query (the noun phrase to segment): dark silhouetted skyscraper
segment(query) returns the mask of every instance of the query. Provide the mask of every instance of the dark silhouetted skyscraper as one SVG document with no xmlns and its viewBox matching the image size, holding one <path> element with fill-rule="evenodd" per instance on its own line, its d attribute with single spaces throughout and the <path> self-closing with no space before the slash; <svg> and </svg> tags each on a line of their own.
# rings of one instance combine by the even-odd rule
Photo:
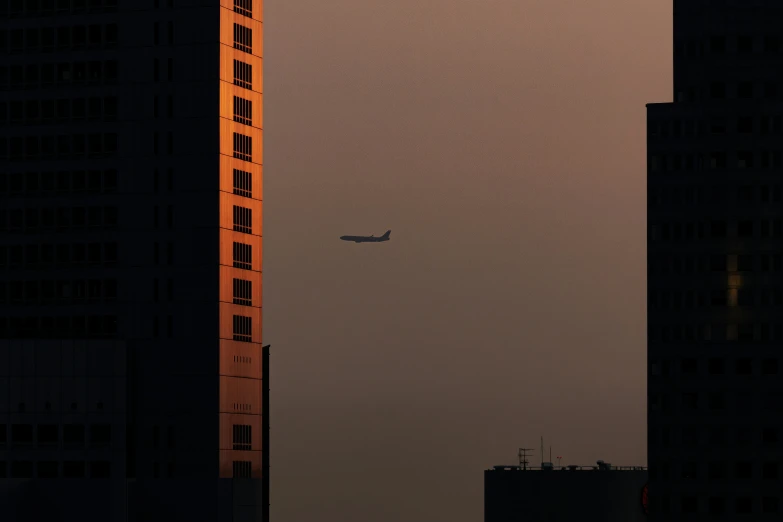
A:
<svg viewBox="0 0 783 522">
<path fill-rule="evenodd" d="M 783 381 L 780 364 L 783 335 L 783 141 L 781 90 L 783 86 L 783 2 L 772 0 L 674 0 L 674 103 L 648 105 L 648 432 L 651 521 L 738 519 L 746 515 L 755 520 L 778 520 L 781 513 L 783 446 Z"/>
<path fill-rule="evenodd" d="M 0 510 L 13 520 L 263 520 L 268 502 L 266 416 L 261 341 L 263 0 L 4 0 L 0 2 L 0 161 L 0 493 Z"/>
</svg>

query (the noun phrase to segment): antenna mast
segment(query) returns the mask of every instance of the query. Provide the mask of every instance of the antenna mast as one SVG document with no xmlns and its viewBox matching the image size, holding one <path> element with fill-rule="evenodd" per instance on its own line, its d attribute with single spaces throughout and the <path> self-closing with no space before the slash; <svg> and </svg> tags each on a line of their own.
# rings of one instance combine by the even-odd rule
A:
<svg viewBox="0 0 783 522">
<path fill-rule="evenodd" d="M 541 436 L 541 468 L 543 468 L 543 464 L 544 450 L 543 436 Z"/>
<path fill-rule="evenodd" d="M 528 455 L 526 453 L 534 451 L 531 449 L 523 448 L 519 448 L 518 456 L 519 460 L 519 465 L 523 470 L 527 470 L 527 465 L 529 462 L 527 459 Z"/>
</svg>

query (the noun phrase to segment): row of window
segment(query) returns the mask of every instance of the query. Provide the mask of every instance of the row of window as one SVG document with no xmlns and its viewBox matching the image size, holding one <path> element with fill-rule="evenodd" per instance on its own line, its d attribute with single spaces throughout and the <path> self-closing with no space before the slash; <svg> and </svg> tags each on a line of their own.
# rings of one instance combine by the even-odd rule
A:
<svg viewBox="0 0 783 522">
<path fill-rule="evenodd" d="M 52 15 L 62 16 L 70 13 L 74 13 L 116 11 L 118 0 L 41 0 L 35 1 L 13 0 L 2 0 L 0 3 L 0 17 L 12 17 L 29 16 Z"/>
<path fill-rule="evenodd" d="M 248 270 L 252 270 L 252 245 L 237 242 L 233 242 L 233 267 Z"/>
<path fill-rule="evenodd" d="M 741 35 L 713 35 L 701 40 L 691 40 L 685 41 L 675 40 L 674 47 L 674 58 L 687 57 L 701 58 L 708 54 L 717 55 L 723 55 L 729 52 L 740 54 L 761 53 L 778 56 L 781 52 L 781 38 L 776 35 L 763 36 Z"/>
<path fill-rule="evenodd" d="M 166 246 L 166 264 L 171 265 L 173 264 L 174 250 L 174 246 L 173 242 L 168 242 Z M 154 264 L 160 264 L 160 250 L 161 248 L 159 243 L 155 242 L 153 245 L 153 260 Z"/>
<path fill-rule="evenodd" d="M 649 469 L 650 478 L 659 478 L 665 480 L 678 477 L 687 480 L 724 480 L 728 479 L 751 480 L 758 478 L 765 480 L 778 480 L 781 475 L 781 464 L 777 462 L 764 462 L 754 470 L 754 463 L 750 461 L 740 461 L 730 464 L 724 461 L 713 461 L 705 464 L 691 461 L 676 465 L 679 473 L 673 472 L 671 464 L 661 462 L 659 465 L 652 465 Z"/>
<path fill-rule="evenodd" d="M 684 358 L 679 360 L 678 375 L 691 377 L 701 375 L 704 369 L 708 375 L 727 375 L 729 365 L 724 358 L 713 357 L 702 361 L 695 358 Z M 734 359 L 733 371 L 735 375 L 748 376 L 754 375 L 754 368 L 758 365 L 761 375 L 777 375 L 779 370 L 779 358 L 768 357 L 764 359 L 745 357 Z M 673 375 L 673 361 L 653 359 L 650 363 L 650 377 L 668 377 Z"/>
<path fill-rule="evenodd" d="M 118 291 L 118 283 L 116 279 L 75 279 L 73 280 L 56 280 L 0 281 L 0 304 L 50 304 L 55 302 L 64 303 L 83 301 L 112 301 L 117 299 Z"/>
<path fill-rule="evenodd" d="M 38 412 L 52 412 L 52 406 L 50 402 L 45 402 L 42 410 L 34 408 L 30 411 L 33 413 Z M 12 410 L 13 412 L 18 413 L 26 413 L 28 410 L 27 406 L 25 402 L 21 402 L 16 405 L 16 410 Z M 75 401 L 70 404 L 70 412 L 78 412 L 78 405 Z M 104 402 L 96 402 L 95 408 L 99 411 L 104 411 Z M 60 411 L 65 411 L 63 404 L 63 409 Z"/>
<path fill-rule="evenodd" d="M 252 342 L 252 322 L 251 317 L 235 315 L 233 315 L 233 340 L 244 342 Z"/>
<path fill-rule="evenodd" d="M 174 118 L 174 98 L 170 94 L 167 98 L 167 118 Z M 154 96 L 153 103 L 153 118 L 159 118 L 160 114 L 159 105 L 160 107 L 159 96 Z"/>
<path fill-rule="evenodd" d="M 165 146 L 166 150 L 166 153 L 170 155 L 174 153 L 174 136 L 173 132 L 169 131 L 166 136 Z M 153 153 L 156 155 L 160 153 L 161 149 L 161 137 L 159 132 L 153 132 Z"/>
<path fill-rule="evenodd" d="M 86 436 L 89 432 L 89 447 L 109 446 L 112 440 L 112 428 L 110 424 L 100 423 L 89 425 L 89 430 L 82 424 L 40 424 L 36 425 L 28 424 L 12 424 L 8 430 L 5 424 L 0 424 L 0 445 L 10 444 L 14 446 L 23 446 L 36 445 L 41 447 L 52 446 L 59 446 L 60 442 L 65 446 L 76 446 L 85 447 Z"/>
<path fill-rule="evenodd" d="M 715 100 L 726 99 L 730 97 L 736 99 L 751 99 L 755 97 L 762 97 L 768 99 L 777 99 L 779 95 L 779 88 L 777 82 L 766 82 L 762 83 L 749 81 L 741 81 L 736 83 L 728 84 L 724 82 L 711 82 L 709 89 L 709 97 Z"/>
<path fill-rule="evenodd" d="M 781 272 L 781 254 L 765 254 L 734 254 L 726 255 L 720 254 L 692 256 L 648 255 L 648 275 L 683 274 L 705 274 L 709 272 Z M 736 287 L 733 283 L 729 286 Z"/>
<path fill-rule="evenodd" d="M 232 425 L 233 443 L 233 450 L 252 450 L 252 426 L 248 425 Z"/>
<path fill-rule="evenodd" d="M 765 186 L 758 187 L 744 185 L 739 187 L 715 186 L 710 187 L 698 186 L 670 187 L 659 188 L 653 187 L 648 188 L 648 201 L 651 208 L 659 207 L 670 209 L 674 206 L 686 205 L 690 207 L 702 204 L 725 204 L 731 202 L 735 202 L 741 205 L 749 205 L 775 203 L 779 203 L 783 200 L 781 196 L 781 185 Z"/>
<path fill-rule="evenodd" d="M 252 306 L 252 281 L 234 278 L 233 281 L 233 304 L 248 306 Z"/>
<path fill-rule="evenodd" d="M 679 509 L 681 514 L 694 516 L 702 514 L 713 516 L 720 516 L 732 513 L 747 515 L 759 512 L 763 514 L 778 514 L 780 509 L 780 498 L 775 496 L 752 497 L 746 496 L 729 499 L 724 496 L 713 496 L 706 498 L 701 498 L 693 496 L 683 496 L 680 500 Z M 670 496 L 662 496 L 658 497 L 653 495 L 650 499 L 650 513 L 656 515 L 671 515 L 674 511 Z"/>
<path fill-rule="evenodd" d="M 84 134 L 13 137 L 9 138 L 0 137 L 0 159 L 7 159 L 19 161 L 23 160 L 32 161 L 42 159 L 46 160 L 79 158 L 88 155 L 92 157 L 104 157 L 116 154 L 118 147 L 118 135 L 114 133 L 92 133 Z"/>
<path fill-rule="evenodd" d="M 252 233 L 252 209 L 234 205 L 233 208 L 233 230 L 239 232 L 250 234 Z"/>
<path fill-rule="evenodd" d="M 160 81 L 161 74 L 160 73 L 160 60 L 156 57 L 153 62 L 153 78 L 155 82 Z M 174 71 L 173 58 L 167 58 L 167 81 L 173 81 Z"/>
<path fill-rule="evenodd" d="M 56 192 L 61 193 L 98 192 L 110 193 L 116 191 L 118 180 L 117 170 L 111 169 L 106 170 L 83 170 L 63 171 L 0 173 L 0 195 L 4 196 L 16 194 L 23 194 L 32 196 Z"/>
<path fill-rule="evenodd" d="M 114 242 L 92 242 L 90 243 L 32 244 L 22 245 L 0 246 L 0 268 L 10 267 L 15 268 L 39 264 L 50 265 L 89 264 L 113 264 L 117 262 L 118 256 L 118 244 Z"/>
<path fill-rule="evenodd" d="M 87 475 L 87 467 L 85 461 L 65 461 L 61 463 L 57 461 L 13 461 L 8 466 L 5 461 L 0 461 L 0 478 L 58 478 L 111 478 L 111 463 L 107 461 L 89 461 L 89 477 Z"/>
<path fill-rule="evenodd" d="M 252 463 L 249 461 L 233 461 L 232 466 L 233 478 L 252 478 Z"/>
<path fill-rule="evenodd" d="M 713 118 L 708 122 L 700 120 L 662 120 L 652 119 L 648 121 L 648 137 L 655 138 L 659 137 L 666 138 L 696 137 L 710 135 L 723 135 L 733 131 L 739 134 L 752 134 L 756 132 L 762 135 L 777 135 L 783 133 L 783 116 L 777 115 L 759 117 L 743 116 L 730 120 L 723 118 Z"/>
<path fill-rule="evenodd" d="M 238 60 L 233 60 L 234 84 L 240 87 L 248 89 L 252 89 L 252 65 Z"/>
<path fill-rule="evenodd" d="M 233 135 L 233 157 L 245 161 L 252 161 L 252 138 L 253 137 L 234 132 Z"/>
<path fill-rule="evenodd" d="M 252 196 L 252 174 L 249 172 L 236 169 L 233 169 L 233 193 L 240 196 L 251 198 Z"/>
<path fill-rule="evenodd" d="M 244 16 L 248 17 L 252 17 L 252 8 L 253 0 L 234 0 L 234 11 Z"/>
<path fill-rule="evenodd" d="M 92 338 L 112 339 L 117 337 L 118 322 L 116 316 L 108 315 L 93 315 L 87 316 L 80 315 L 76 316 L 68 316 L 0 317 L 0 338 L 56 338 L 69 339 Z"/>
<path fill-rule="evenodd" d="M 648 167 L 651 172 L 674 171 L 712 170 L 735 169 L 778 169 L 783 165 L 781 151 L 739 151 L 732 155 L 732 162 L 727 161 L 729 156 L 726 152 L 714 152 L 707 154 L 651 154 Z"/>
<path fill-rule="evenodd" d="M 170 20 L 167 25 L 168 27 L 168 44 L 173 46 L 174 42 L 174 22 Z M 160 45 L 160 26 L 159 22 L 155 22 L 154 25 L 154 38 L 153 36 L 154 45 Z"/>
<path fill-rule="evenodd" d="M 95 84 L 116 82 L 118 78 L 118 62 L 114 60 L 94 61 L 82 61 L 50 63 L 31 63 L 24 65 L 0 66 L 0 90 L 16 90 L 36 88 L 44 88 L 56 85 L 61 86 L 69 85 L 73 83 L 91 83 Z"/>
<path fill-rule="evenodd" d="M 174 329 L 173 316 L 168 315 L 166 319 L 166 337 L 170 338 L 174 337 Z M 160 318 L 154 316 L 153 321 L 153 337 L 157 338 L 161 336 L 160 327 Z"/>
<path fill-rule="evenodd" d="M 247 53 L 252 53 L 252 29 L 235 23 L 233 26 L 234 44 L 234 48 Z"/>
<path fill-rule="evenodd" d="M 744 219 L 729 224 L 725 221 L 711 221 L 708 228 L 705 223 L 683 223 L 679 222 L 669 223 L 651 223 L 649 237 L 650 241 L 676 241 L 681 240 L 704 239 L 707 234 L 709 239 L 724 239 L 730 237 L 736 237 L 741 239 L 764 238 L 778 238 L 783 237 L 783 220 L 779 219 L 756 221 Z"/>
<path fill-rule="evenodd" d="M 701 292 L 694 290 L 674 290 L 670 291 L 650 290 L 648 294 L 648 308 L 655 310 L 660 309 L 664 310 L 695 309 L 709 307 L 741 307 L 746 308 L 761 307 L 766 308 L 783 306 L 783 288 L 779 287 L 770 288 L 766 287 L 757 291 L 745 288 L 732 288 L 707 292 Z"/>
<path fill-rule="evenodd" d="M 668 343 L 695 342 L 695 341 L 716 343 L 721 342 L 764 343 L 783 341 L 783 335 L 780 324 L 761 323 L 761 324 L 746 323 L 742 324 L 729 324 L 725 325 L 713 324 L 702 325 L 686 324 L 662 325 L 652 324 L 648 326 L 648 341 L 652 343 Z"/>
<path fill-rule="evenodd" d="M 237 96 L 233 96 L 233 103 L 234 121 L 247 125 L 252 125 L 252 101 Z"/>
<path fill-rule="evenodd" d="M 95 120 L 112 121 L 116 120 L 118 111 L 118 97 L 113 97 L 68 98 L 41 100 L 13 101 L 9 102 L 0 101 L 0 125 L 7 124 L 29 124 L 56 123 L 73 120 L 83 120 L 88 119 Z"/>
<path fill-rule="evenodd" d="M 174 218 L 173 214 L 174 214 L 173 206 L 169 205 L 167 208 L 166 217 L 167 215 L 167 226 L 172 229 L 174 225 Z M 153 226 L 158 229 L 159 226 L 159 207 L 155 206 L 153 209 Z"/>
<path fill-rule="evenodd" d="M 5 232 L 47 230 L 91 227 L 98 228 L 112 228 L 118 225 L 118 208 L 113 206 L 89 206 L 87 207 L 75 207 L 8 209 L 0 208 L 0 232 Z"/>
<path fill-rule="evenodd" d="M 729 394 L 722 392 L 699 393 L 695 392 L 683 392 L 680 398 L 679 408 L 692 414 L 698 410 L 709 410 L 713 412 L 729 410 Z M 755 405 L 761 405 L 763 410 L 768 413 L 779 413 L 783 411 L 783 392 L 770 392 L 763 396 L 761 401 L 757 401 L 753 395 L 748 393 L 739 393 L 731 395 L 734 405 L 733 412 L 741 415 L 748 416 L 752 414 Z M 652 393 L 648 402 L 650 412 L 659 412 L 668 413 L 672 410 L 669 394 L 660 394 Z M 774 427 L 766 427 L 761 431 L 762 436 L 761 441 L 765 444 L 776 444 L 780 443 L 779 430 Z"/>
<path fill-rule="evenodd" d="M 175 447 L 176 437 L 176 431 L 175 426 L 169 426 L 167 432 L 167 445 L 169 449 L 173 449 Z M 161 431 L 159 426 L 153 426 L 153 448 L 158 448 L 160 445 L 160 431 Z"/>
<path fill-rule="evenodd" d="M 105 25 L 93 24 L 91 25 L 84 25 L 49 27 L 32 27 L 25 29 L 16 29 L 9 31 L 0 31 L 0 53 L 18 53 L 36 51 L 40 50 L 45 51 L 57 49 L 76 49 L 88 47 L 111 46 L 118 44 L 118 24 L 111 24 Z"/>
<path fill-rule="evenodd" d="M 161 286 L 159 281 L 156 277 L 153 281 L 153 298 L 154 302 L 158 302 L 160 299 L 160 288 Z M 173 279 L 169 278 L 166 285 L 167 291 L 167 295 L 168 301 L 174 301 L 174 283 Z"/>
</svg>

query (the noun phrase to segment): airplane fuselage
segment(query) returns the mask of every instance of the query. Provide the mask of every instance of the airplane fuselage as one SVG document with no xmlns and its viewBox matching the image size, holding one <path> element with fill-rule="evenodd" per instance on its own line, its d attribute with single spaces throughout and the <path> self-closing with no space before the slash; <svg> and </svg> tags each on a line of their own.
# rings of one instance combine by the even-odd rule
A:
<svg viewBox="0 0 783 522">
<path fill-rule="evenodd" d="M 386 233 L 379 237 L 371 236 L 341 236 L 340 240 L 358 243 L 381 242 L 390 241 L 390 236 L 391 230 L 388 230 Z"/>
<path fill-rule="evenodd" d="M 341 236 L 340 239 L 346 241 L 358 243 L 373 242 L 380 242 L 389 241 L 390 238 L 377 237 L 371 236 Z"/>
</svg>

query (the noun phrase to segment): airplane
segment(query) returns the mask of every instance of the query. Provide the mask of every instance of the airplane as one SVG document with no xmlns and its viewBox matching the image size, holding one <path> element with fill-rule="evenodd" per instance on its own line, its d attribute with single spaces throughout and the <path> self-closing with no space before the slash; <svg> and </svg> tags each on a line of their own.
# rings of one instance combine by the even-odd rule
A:
<svg viewBox="0 0 783 522">
<path fill-rule="evenodd" d="M 388 230 L 383 236 L 377 237 L 373 235 L 368 237 L 366 236 L 341 236 L 340 239 L 345 241 L 349 241 L 357 243 L 372 242 L 382 242 L 390 240 L 390 236 L 391 230 Z"/>
</svg>

